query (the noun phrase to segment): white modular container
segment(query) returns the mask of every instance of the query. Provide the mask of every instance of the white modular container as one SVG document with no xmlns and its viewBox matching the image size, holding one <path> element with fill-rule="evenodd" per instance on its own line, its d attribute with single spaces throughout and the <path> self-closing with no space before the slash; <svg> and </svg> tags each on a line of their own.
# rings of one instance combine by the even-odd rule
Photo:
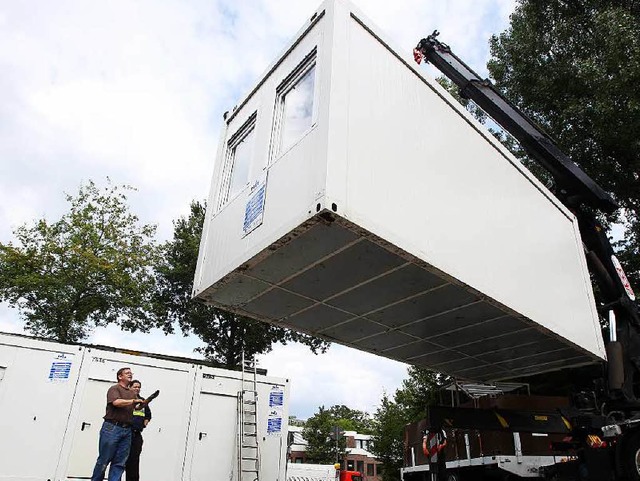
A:
<svg viewBox="0 0 640 481">
<path fill-rule="evenodd" d="M 573 215 L 447 93 L 415 67 L 410 52 L 397 53 L 370 22 L 347 1 L 324 2 L 257 85 L 226 119 L 217 156 L 193 292 L 199 299 L 228 310 L 409 363 L 476 380 L 494 380 L 592 363 L 606 357 L 577 223 Z"/>
<path fill-rule="evenodd" d="M 52 480 L 59 463 L 63 440 L 71 411 L 84 351 L 81 347 L 0 335 L 0 481 Z"/>
<path fill-rule="evenodd" d="M 114 349 L 67 345 L 37 340 L 23 336 L 0 334 L 0 476 L 0 480 L 41 480 L 70 481 L 90 478 L 98 453 L 99 432 L 104 414 L 107 389 L 114 384 L 117 370 L 128 365 L 143 385 L 142 394 L 147 395 L 159 388 L 161 396 L 151 403 L 153 419 L 143 434 L 144 446 L 140 464 L 142 478 L 163 481 L 204 481 L 214 479 L 238 481 L 238 392 L 241 388 L 241 373 L 203 365 L 201 361 L 138 353 Z M 288 410 L 288 381 L 258 375 L 258 425 L 261 479 L 284 480 Z M 284 404 L 273 407 L 273 393 L 280 394 Z M 273 429 L 275 417 L 280 419 L 279 429 Z"/>
<path fill-rule="evenodd" d="M 189 437 L 184 480 L 197 481 L 224 480 L 238 481 L 237 449 L 238 417 L 238 391 L 242 389 L 241 372 L 199 366 L 198 370 Z M 257 390 L 258 394 L 258 420 L 257 427 L 259 450 L 259 480 L 284 480 L 286 463 L 289 384 L 288 380 L 258 376 Z M 255 480 L 255 473 L 245 473 L 241 480 Z M 243 469 L 252 469 L 255 464 L 251 461 L 245 461 Z M 246 380 L 253 377 L 245 375 L 244 389 L 253 389 Z M 244 456 L 253 457 L 256 451 L 245 450 Z M 246 417 L 245 421 L 252 421 L 251 417 Z M 279 400 L 285 401 L 280 406 Z"/>
<path fill-rule="evenodd" d="M 146 477 L 157 479 L 180 479 L 186 450 L 187 429 L 194 386 L 195 373 L 194 364 L 180 363 L 160 358 L 150 358 L 116 350 L 110 351 L 85 347 L 80 377 L 65 439 L 60 468 L 57 475 L 69 480 L 78 480 L 90 477 L 98 455 L 98 439 L 105 412 L 106 392 L 116 381 L 117 370 L 126 366 L 131 368 L 134 378 L 142 382 L 142 395 L 149 395 L 158 388 L 162 396 L 151 404 L 153 419 L 144 433 L 144 451 L 140 461 L 141 473 Z"/>
</svg>

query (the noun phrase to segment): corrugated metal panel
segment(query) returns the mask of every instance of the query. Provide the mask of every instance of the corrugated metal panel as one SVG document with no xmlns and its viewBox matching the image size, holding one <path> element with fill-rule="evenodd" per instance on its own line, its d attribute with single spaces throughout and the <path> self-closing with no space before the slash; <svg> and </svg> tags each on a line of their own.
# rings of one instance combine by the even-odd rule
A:
<svg viewBox="0 0 640 481">
<path fill-rule="evenodd" d="M 491 380 L 593 361 L 592 355 L 561 339 L 556 335 L 452 279 L 406 253 L 386 248 L 375 236 L 363 237 L 356 234 L 347 221 L 336 216 L 334 222 L 328 223 L 325 216 L 317 216 L 317 222 L 259 261 L 247 263 L 224 280 L 200 294 L 201 298 L 244 315 L 275 323 L 394 359 L 434 369 L 464 378 Z M 329 241 L 330 249 L 323 243 Z"/>
</svg>

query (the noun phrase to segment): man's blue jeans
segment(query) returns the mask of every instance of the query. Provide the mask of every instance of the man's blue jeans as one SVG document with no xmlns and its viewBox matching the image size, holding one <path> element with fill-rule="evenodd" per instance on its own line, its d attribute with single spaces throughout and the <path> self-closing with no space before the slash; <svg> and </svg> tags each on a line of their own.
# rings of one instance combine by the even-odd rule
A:
<svg viewBox="0 0 640 481">
<path fill-rule="evenodd" d="M 120 481 L 125 468 L 131 445 L 131 428 L 118 426 L 105 421 L 102 426 L 99 439 L 99 455 L 91 479 L 93 481 L 103 481 L 107 466 L 110 464 L 108 481 Z"/>
</svg>

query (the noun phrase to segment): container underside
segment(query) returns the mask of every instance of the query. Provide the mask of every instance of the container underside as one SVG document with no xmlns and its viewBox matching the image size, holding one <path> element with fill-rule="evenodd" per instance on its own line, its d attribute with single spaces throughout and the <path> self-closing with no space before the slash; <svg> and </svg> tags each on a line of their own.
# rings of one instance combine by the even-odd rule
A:
<svg viewBox="0 0 640 481">
<path fill-rule="evenodd" d="M 323 211 L 199 294 L 198 299 L 230 311 L 313 335 L 399 361 L 436 370 L 459 378 L 488 381 L 527 375 L 597 362 L 594 356 L 398 248 L 330 212 Z"/>
</svg>

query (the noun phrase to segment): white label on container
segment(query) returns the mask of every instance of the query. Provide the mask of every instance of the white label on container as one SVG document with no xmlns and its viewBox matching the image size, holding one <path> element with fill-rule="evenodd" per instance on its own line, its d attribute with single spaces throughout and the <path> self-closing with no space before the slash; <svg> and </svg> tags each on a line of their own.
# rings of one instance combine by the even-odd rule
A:
<svg viewBox="0 0 640 481">
<path fill-rule="evenodd" d="M 284 392 L 281 388 L 273 387 L 269 395 L 269 406 L 271 409 L 276 408 L 282 409 L 284 402 Z"/>
<path fill-rule="evenodd" d="M 52 361 L 48 377 L 49 382 L 67 382 L 69 379 L 72 366 L 73 358 L 73 354 L 57 353 Z"/>
<path fill-rule="evenodd" d="M 250 233 L 255 229 L 262 224 L 263 220 L 265 200 L 266 196 L 266 176 L 261 179 L 255 181 L 251 188 L 248 200 L 245 209 L 245 213 L 243 227 L 244 237 Z"/>
<path fill-rule="evenodd" d="M 282 418 L 281 413 L 276 411 L 271 411 L 267 419 L 267 435 L 272 436 L 278 436 L 282 434 Z"/>
<path fill-rule="evenodd" d="M 282 434 L 284 400 L 284 391 L 282 387 L 273 385 L 269 393 L 269 413 L 267 419 L 267 435 L 273 436 Z"/>
</svg>

